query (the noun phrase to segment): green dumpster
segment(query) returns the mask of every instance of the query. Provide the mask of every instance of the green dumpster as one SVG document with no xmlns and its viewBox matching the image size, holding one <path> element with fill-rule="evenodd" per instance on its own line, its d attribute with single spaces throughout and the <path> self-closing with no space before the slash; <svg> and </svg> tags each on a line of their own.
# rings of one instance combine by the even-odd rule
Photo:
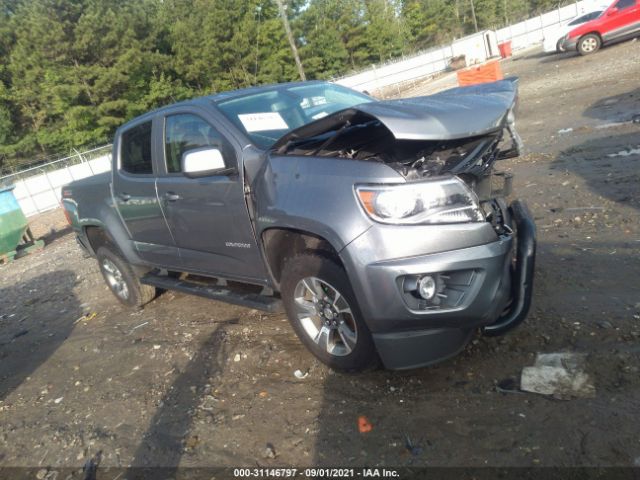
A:
<svg viewBox="0 0 640 480">
<path fill-rule="evenodd" d="M 34 242 L 28 226 L 28 222 L 17 201 L 13 193 L 14 186 L 8 187 L 0 187 L 0 263 L 11 260 L 17 255 L 21 253 L 27 253 L 32 247 L 42 247 L 42 241 Z"/>
</svg>

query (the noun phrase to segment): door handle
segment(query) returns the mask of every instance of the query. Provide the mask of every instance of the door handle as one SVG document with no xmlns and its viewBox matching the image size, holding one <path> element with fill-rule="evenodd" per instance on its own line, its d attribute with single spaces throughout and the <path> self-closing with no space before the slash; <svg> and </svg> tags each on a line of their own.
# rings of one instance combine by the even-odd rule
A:
<svg viewBox="0 0 640 480">
<path fill-rule="evenodd" d="M 173 192 L 168 192 L 164 194 L 165 199 L 168 201 L 173 202 L 181 199 L 182 198 L 181 195 L 177 194 Z"/>
<path fill-rule="evenodd" d="M 123 202 L 126 202 L 131 199 L 131 195 L 126 193 L 119 193 L 118 196 Z"/>
</svg>

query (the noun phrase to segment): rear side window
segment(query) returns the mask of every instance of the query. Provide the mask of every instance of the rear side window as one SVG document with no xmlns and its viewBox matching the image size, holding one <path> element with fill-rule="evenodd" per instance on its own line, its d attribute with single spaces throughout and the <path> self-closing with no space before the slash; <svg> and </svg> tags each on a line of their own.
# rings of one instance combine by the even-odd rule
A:
<svg viewBox="0 0 640 480">
<path fill-rule="evenodd" d="M 167 173 L 177 173 L 181 172 L 181 158 L 186 151 L 212 146 L 220 147 L 221 143 L 221 137 L 217 131 L 207 122 L 196 115 L 190 114 L 175 114 L 167 117 L 165 125 L 165 153 Z"/>
<path fill-rule="evenodd" d="M 618 10 L 622 10 L 630 7 L 634 5 L 635 5 L 635 0 L 619 0 L 615 5 L 615 6 Z"/>
<path fill-rule="evenodd" d="M 133 174 L 152 174 L 151 140 L 152 124 L 150 121 L 132 128 L 124 132 L 121 137 L 121 154 L 120 169 L 125 172 Z"/>
</svg>

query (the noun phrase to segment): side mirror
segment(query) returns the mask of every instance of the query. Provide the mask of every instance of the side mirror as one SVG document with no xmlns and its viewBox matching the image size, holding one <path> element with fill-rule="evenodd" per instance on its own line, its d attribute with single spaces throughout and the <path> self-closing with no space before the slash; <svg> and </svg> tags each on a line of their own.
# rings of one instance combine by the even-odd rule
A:
<svg viewBox="0 0 640 480">
<path fill-rule="evenodd" d="M 615 7 L 613 7 L 607 11 L 607 16 L 611 16 L 616 14 L 618 11 L 619 10 Z"/>
<path fill-rule="evenodd" d="M 181 160 L 181 168 L 184 175 L 188 177 L 199 177 L 208 176 L 216 174 L 224 174 L 229 173 L 231 169 L 227 169 L 221 151 L 215 147 L 206 147 L 187 151 L 183 154 Z"/>
</svg>

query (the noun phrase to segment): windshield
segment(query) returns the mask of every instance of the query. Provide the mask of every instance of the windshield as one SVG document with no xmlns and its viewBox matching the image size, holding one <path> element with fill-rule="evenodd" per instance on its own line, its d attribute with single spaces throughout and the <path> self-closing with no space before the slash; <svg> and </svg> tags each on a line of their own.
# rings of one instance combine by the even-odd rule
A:
<svg viewBox="0 0 640 480">
<path fill-rule="evenodd" d="M 330 114 L 359 104 L 373 102 L 372 98 L 347 88 L 329 83 L 313 83 L 308 85 L 298 85 L 287 87 L 277 86 L 264 91 L 224 101 L 217 104 L 223 114 L 250 138 L 255 145 L 264 148 L 269 148 L 281 137 L 290 131 L 320 119 Z"/>
<path fill-rule="evenodd" d="M 603 11 L 602 10 L 598 10 L 579 17 L 568 24 L 570 26 L 578 25 L 597 18 L 601 15 Z"/>
</svg>

